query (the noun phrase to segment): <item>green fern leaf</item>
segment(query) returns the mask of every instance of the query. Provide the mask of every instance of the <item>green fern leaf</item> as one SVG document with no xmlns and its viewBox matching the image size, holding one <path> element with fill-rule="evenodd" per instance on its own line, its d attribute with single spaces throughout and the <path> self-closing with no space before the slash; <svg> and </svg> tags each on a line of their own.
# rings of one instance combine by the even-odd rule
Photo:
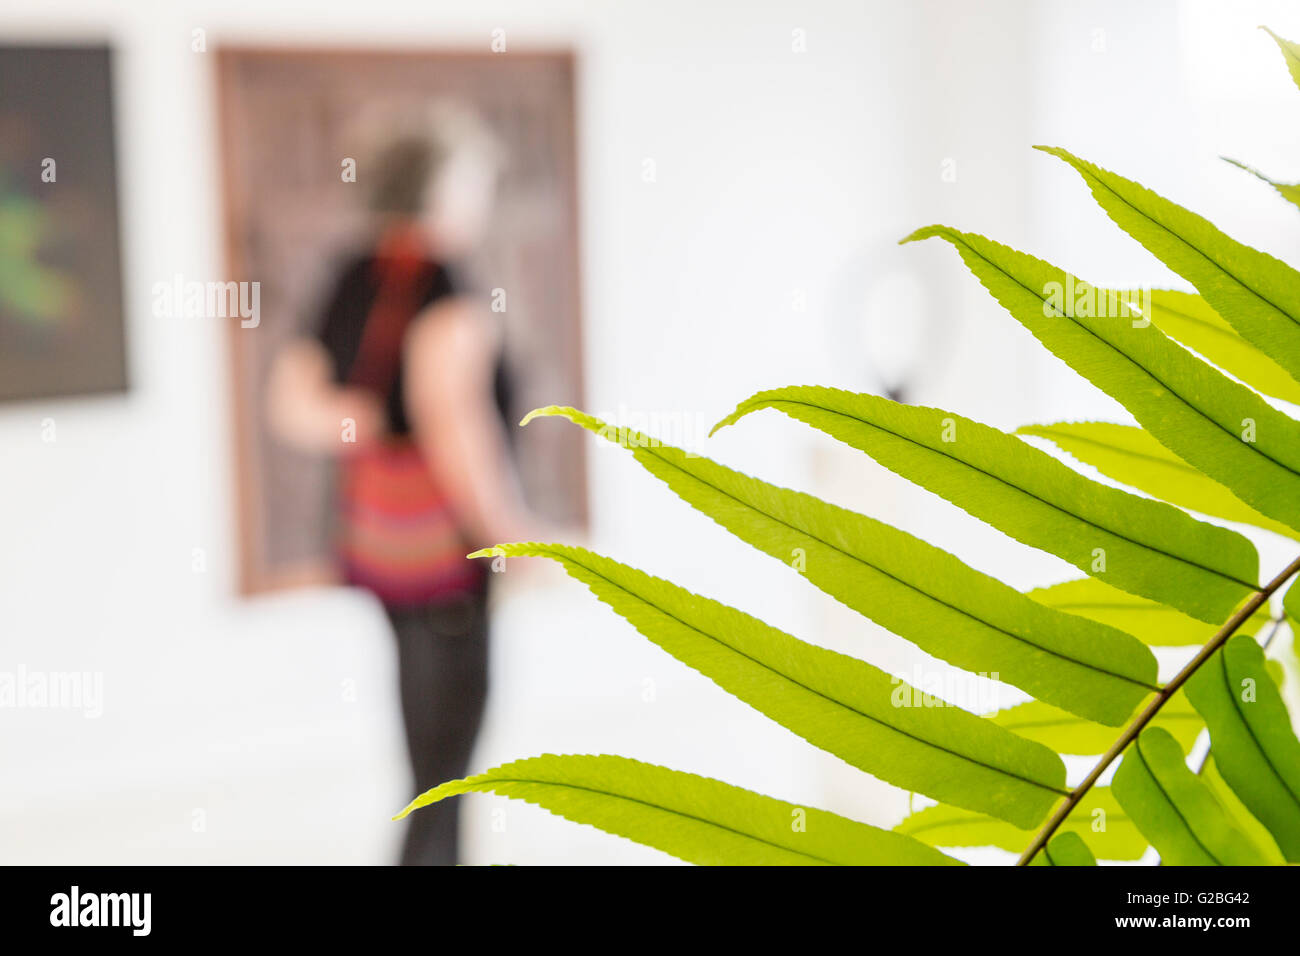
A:
<svg viewBox="0 0 1300 956">
<path fill-rule="evenodd" d="M 1046 846 L 1043 852 L 1037 855 L 1030 865 L 1053 866 L 1096 866 L 1096 858 L 1078 833 L 1070 831 L 1055 836 Z"/>
<path fill-rule="evenodd" d="M 1116 737 L 1115 729 L 1079 717 L 1039 701 L 1029 701 L 989 715 L 993 722 L 1023 738 L 1036 741 L 1058 753 L 1085 756 L 1102 754 L 1114 744 Z M 1178 692 L 1166 703 L 1152 720 L 1150 724 L 1166 729 L 1184 749 L 1190 749 L 1205 726 L 1205 721 L 1184 693 Z M 1265 669 L 1277 690 L 1283 686 L 1285 674 L 1278 661 L 1265 661 Z"/>
<path fill-rule="evenodd" d="M 1210 790 L 1236 825 L 1263 851 L 1270 865 L 1283 865 L 1287 862 L 1271 833 L 1250 812 L 1233 791 L 1231 787 L 1223 780 L 1211 753 L 1207 756 L 1200 775 Z"/>
<path fill-rule="evenodd" d="M 1300 184 L 1287 184 L 1273 180 L 1258 170 L 1246 164 L 1231 158 L 1223 157 L 1225 161 L 1250 173 L 1271 186 L 1285 199 L 1295 205 L 1300 206 Z"/>
<path fill-rule="evenodd" d="M 1105 422 L 1063 423 L 1023 426 L 1016 433 L 1050 440 L 1077 459 L 1113 479 L 1188 509 L 1230 521 L 1253 525 L 1293 539 L 1300 537 L 1296 530 L 1261 514 L 1219 483 L 1185 462 L 1142 428 Z"/>
<path fill-rule="evenodd" d="M 1115 222 L 1165 264 L 1193 284 L 1210 305 L 1246 339 L 1265 351 L 1295 378 L 1300 379 L 1300 274 L 1282 261 L 1232 239 L 1203 218 L 1133 182 L 1055 147 L 1034 147 L 1064 160 L 1079 172 L 1099 204 Z"/>
<path fill-rule="evenodd" d="M 1115 729 L 1079 717 L 1039 701 L 1030 701 L 995 713 L 990 719 L 996 724 L 1023 738 L 1036 741 L 1061 754 L 1084 755 L 1100 755 L 1116 743 Z M 1167 729 L 1183 747 L 1190 748 L 1206 724 L 1182 694 L 1178 693 L 1160 709 L 1152 724 Z"/>
<path fill-rule="evenodd" d="M 861 660 L 813 646 L 735 609 L 584 549 L 561 545 L 504 544 L 473 555 L 535 556 L 552 559 L 659 647 L 714 681 L 718 686 L 811 743 L 892 784 L 1031 827 L 1042 819 L 1065 790 L 1065 768 L 1059 757 L 1042 745 L 1019 738 L 989 721 L 920 692 Z"/>
<path fill-rule="evenodd" d="M 814 808 L 801 807 L 712 779 L 618 756 L 600 755 L 542 755 L 505 764 L 478 775 L 442 784 L 418 797 L 394 819 L 451 796 L 475 792 L 491 792 L 533 803 L 574 822 L 585 823 L 700 865 L 961 865 L 957 861 L 916 840 Z"/>
<path fill-rule="evenodd" d="M 1297 87 L 1300 88 L 1300 44 L 1284 39 L 1266 27 L 1261 27 L 1271 36 L 1282 52 L 1290 74 Z"/>
<path fill-rule="evenodd" d="M 1149 646 L 1178 646 L 1203 645 L 1212 638 L 1217 629 L 1167 606 L 1138 597 L 1112 587 L 1096 579 L 1084 578 L 1026 592 L 1029 596 L 1049 606 L 1107 624 L 1132 634 Z M 1240 626 L 1241 633 L 1254 634 L 1269 621 L 1269 612 L 1265 604 Z"/>
<path fill-rule="evenodd" d="M 1263 351 L 1240 336 L 1199 294 L 1171 290 L 1152 290 L 1149 294 L 1150 320 L 1169 336 L 1196 351 L 1213 363 L 1257 390 L 1292 403 L 1300 403 L 1300 383 Z M 1138 304 L 1144 300 L 1143 292 L 1125 291 L 1118 294 Z"/>
<path fill-rule="evenodd" d="M 1134 328 L 1132 318 L 1067 315 L 1052 304 L 1058 290 L 1087 286 L 1048 263 L 980 236 L 937 226 L 920 230 L 904 241 L 938 236 L 952 243 L 971 270 L 1002 305 L 1052 352 L 1125 406 L 1150 433 L 1186 461 L 1222 484 L 1264 514 L 1300 530 L 1300 425 L 1276 410 L 1250 389 L 1235 382 L 1168 339 L 1157 327 Z"/>
<path fill-rule="evenodd" d="M 992 673 L 1038 697 L 1086 717 L 1114 725 L 1121 724 L 1144 695 L 1155 689 L 1156 663 L 1149 650 L 1132 636 L 1078 617 L 1057 612 L 970 568 L 952 555 L 892 527 L 805 494 L 774 486 L 626 429 L 614 428 L 575 409 L 551 406 L 529 415 L 561 416 L 629 449 L 637 461 L 686 501 L 753 546 L 783 561 L 795 561 L 810 583 L 926 651 L 967 670 Z"/>
<path fill-rule="evenodd" d="M 1232 820 L 1204 782 L 1187 768 L 1181 748 L 1169 733 L 1159 728 L 1147 728 L 1128 749 L 1111 784 L 1116 799 L 1168 865 L 1262 865 L 1268 862 L 1267 854 L 1253 843 Z"/>
<path fill-rule="evenodd" d="M 831 435 L 1022 542 L 1049 552 L 1115 585 L 1213 620 L 1222 620 L 1254 589 L 1249 581 L 1258 575 L 1258 559 L 1253 545 L 1241 535 L 1191 518 L 1168 504 L 1139 497 L 1088 479 L 1021 439 L 946 411 L 900 404 L 881 397 L 819 387 L 791 387 L 757 393 L 716 426 L 715 431 L 759 409 L 772 408 Z M 1097 571 L 1099 554 L 1104 558 L 1104 571 Z"/>
<path fill-rule="evenodd" d="M 1266 668 L 1262 648 L 1248 636 L 1236 635 L 1185 684 L 1188 698 L 1209 726 L 1211 745 L 1220 773 L 1255 817 L 1270 830 L 1288 861 L 1300 862 L 1300 741 L 1293 732 L 1284 702 Z"/>
<path fill-rule="evenodd" d="M 968 847 L 991 846 L 1018 853 L 1030 842 L 1033 833 L 989 816 L 950 806 L 940 804 L 914 812 L 895 828 L 896 832 L 908 835 L 936 847 Z M 1098 787 L 1089 791 L 1062 825 L 1061 832 L 1076 832 L 1085 836 L 1095 848 L 1098 857 L 1109 860 L 1138 860 L 1145 853 L 1148 843 L 1116 801 L 1109 788 Z"/>
</svg>

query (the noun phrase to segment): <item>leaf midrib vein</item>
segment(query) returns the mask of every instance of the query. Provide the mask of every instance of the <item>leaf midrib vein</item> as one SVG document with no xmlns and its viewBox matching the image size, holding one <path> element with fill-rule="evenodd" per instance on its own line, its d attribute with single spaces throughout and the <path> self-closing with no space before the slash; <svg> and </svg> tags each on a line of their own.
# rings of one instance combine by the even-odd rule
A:
<svg viewBox="0 0 1300 956">
<path fill-rule="evenodd" d="M 909 826 L 905 823 L 894 831 L 903 835 L 913 836 L 921 833 L 947 829 L 958 829 L 970 826 L 1004 825 L 1014 827 L 1014 825 L 995 817 L 983 814 L 968 819 L 956 820 L 946 820 Z M 1125 814 L 1117 812 L 1107 812 L 1107 820 L 1113 822 L 1130 822 L 1130 818 Z M 948 845 L 936 840 L 936 845 Z"/>
<path fill-rule="evenodd" d="M 1225 485 L 1176 457 L 1170 458 L 1131 449 L 1071 433 L 1055 433 L 1058 437 L 1033 431 L 1024 432 L 1048 440 L 1081 461 L 1085 461 L 1068 448 L 1063 442 L 1074 442 L 1092 445 L 1105 451 L 1134 458 L 1179 471 L 1183 481 L 1194 478 L 1214 486 L 1210 491 L 1218 490 L 1229 499 L 1215 504 L 1223 511 L 1235 505 L 1248 513 L 1236 518 L 1220 513 L 1218 517 L 1231 521 L 1243 522 L 1261 528 L 1294 537 L 1295 531 L 1277 520 L 1264 515 L 1237 495 Z M 1201 511 L 1203 503 L 1186 505 L 1190 510 Z M 1047 432 L 1054 426 L 1032 426 Z M 1137 488 L 1133 482 L 1117 478 Z M 1279 526 L 1272 529 L 1264 522 Z M 1189 496 L 1183 495 L 1184 501 Z"/>
<path fill-rule="evenodd" d="M 1140 208 L 1088 170 L 1075 167 L 1090 185 L 1094 184 L 1107 192 L 1129 209 L 1145 220 L 1151 223 L 1209 263 L 1243 289 L 1278 313 L 1286 317 L 1294 325 L 1300 326 L 1300 320 L 1251 285 L 1246 283 L 1217 259 L 1213 258 L 1154 215 Z M 1203 218 L 1188 210 L 1182 210 L 1205 222 L 1231 242 L 1236 242 Z"/>
<path fill-rule="evenodd" d="M 1182 557 L 1109 528 L 1068 510 L 1006 479 L 968 461 L 853 414 L 798 400 L 780 399 L 773 402 L 791 404 L 829 413 L 879 430 L 932 453 L 969 468 L 1027 496 L 1080 523 L 1145 549 L 1243 586 L 1253 591 L 1258 589 L 1257 585 L 1242 581 L 1225 572 L 1209 567 L 1191 559 Z"/>
<path fill-rule="evenodd" d="M 489 777 L 483 784 L 508 783 L 540 785 L 571 789 L 638 804 L 659 811 L 699 822 L 765 845 L 830 865 L 840 866 L 848 865 L 799 850 L 795 850 L 753 834 L 689 813 L 660 805 L 646 800 L 581 785 L 537 779 Z M 685 859 L 675 853 L 669 853 L 679 859 Z M 524 797 L 525 802 L 539 804 Z"/>
<path fill-rule="evenodd" d="M 1168 305 L 1160 305 L 1160 310 L 1203 328 L 1214 333 L 1225 340 L 1238 344 L 1252 350 L 1265 359 L 1272 362 L 1266 353 L 1237 333 L 1230 324 L 1226 327 L 1176 307 Z M 1154 323 L 1159 326 L 1159 321 L 1153 318 Z M 1153 311 L 1157 308 L 1153 304 Z"/>
<path fill-rule="evenodd" d="M 663 462 L 688 477 L 778 524 L 782 525 L 855 561 L 898 583 L 931 601 L 1043 653 L 1059 658 L 1080 667 L 1124 681 L 1149 691 L 1159 691 L 1161 688 L 1072 657 L 1062 652 L 1035 643 L 924 591 L 859 556 L 850 553 L 808 531 L 791 524 L 746 501 L 670 461 L 661 455 L 652 453 L 656 460 Z M 649 450 L 645 447 L 634 449 L 634 455 Z M 716 523 L 722 524 L 710 515 Z"/>
<path fill-rule="evenodd" d="M 1235 433 L 1204 412 L 1135 358 L 1124 352 L 1093 330 L 1058 310 L 1057 318 L 1068 318 L 1077 327 L 1095 338 L 1105 346 L 1139 369 L 1183 404 L 1236 442 L 1241 443 Z M 963 247 L 1005 276 L 1040 302 L 1046 302 L 1039 293 L 975 249 L 963 239 L 959 239 Z M 1255 445 L 1252 451 L 1296 477 L 1300 479 L 1300 472 L 1272 457 Z M 1257 586 L 1252 585 L 1253 589 L 1258 590 Z"/>
<path fill-rule="evenodd" d="M 1081 723 L 1089 723 L 1083 718 L 1056 718 L 1030 721 L 999 723 L 999 725 L 1009 730 L 1016 730 L 1026 728 L 1039 728 L 1065 726 L 1070 726 Z M 1175 712 L 1164 714 L 1163 721 L 1176 720 L 1197 720 L 1196 715 L 1189 713 Z"/>
<path fill-rule="evenodd" d="M 724 640 L 686 621 L 628 587 L 612 579 L 586 564 L 566 554 L 549 552 L 562 560 L 569 561 L 616 588 L 694 632 L 720 645 L 738 656 L 748 660 L 780 678 L 818 697 L 872 722 L 910 739 L 996 773 L 1014 778 L 1059 795 L 1065 795 L 1069 792 L 985 762 L 953 750 L 948 747 L 889 724 L 878 717 L 865 713 L 846 703 L 785 674 L 763 661 L 738 649 Z"/>
<path fill-rule="evenodd" d="M 1141 747 L 1141 741 L 1132 750 L 1148 774 L 1154 785 L 1198 847 L 1217 865 L 1223 865 L 1216 855 L 1207 848 L 1175 802 L 1171 798 L 1142 752 Z"/>
<path fill-rule="evenodd" d="M 1080 610 L 1130 612 L 1136 614 L 1152 614 L 1164 616 L 1179 612 L 1167 606 L 1148 606 L 1118 602 L 1106 602 L 1072 601 L 1053 603 L 1037 598 L 1040 602 L 1056 609 L 1071 612 Z M 1200 642 L 1190 641 L 1183 645 L 1162 645 L 1165 646 L 1189 646 Z M 1198 625 L 1210 626 L 1206 622 L 1194 621 Z M 1246 623 L 1254 621 L 1257 615 L 1252 615 Z"/>
<path fill-rule="evenodd" d="M 1209 477 L 1180 459 L 1173 460 L 1149 453 L 1126 448 L 1069 432 L 1062 434 L 1058 432 L 1056 434 L 1061 436 L 1060 440 L 1049 435 L 1039 435 L 1032 431 L 1025 433 L 1049 439 L 1068 452 L 1069 448 L 1064 448 L 1063 441 L 1073 442 L 1091 445 L 1104 450 L 1144 460 L 1161 466 L 1179 470 L 1198 477 Z M 1051 430 L 1051 426 L 1043 426 L 1042 431 L 1046 432 Z"/>
<path fill-rule="evenodd" d="M 1218 652 L 1220 659 L 1220 672 L 1222 676 L 1226 693 L 1233 706 L 1233 709 L 1262 758 L 1265 764 L 1294 803 L 1300 808 L 1300 796 L 1295 793 L 1290 784 L 1282 775 L 1259 739 L 1241 707 L 1232 686 L 1232 682 L 1228 673 L 1228 666 L 1224 647 Z"/>
<path fill-rule="evenodd" d="M 1164 305 L 1161 309 L 1215 334 L 1225 341 L 1230 342 L 1250 353 L 1259 361 L 1266 363 L 1276 372 L 1288 377 L 1294 382 L 1300 380 L 1272 358 L 1267 352 L 1245 338 L 1228 323 L 1222 326 L 1204 318 L 1192 314 L 1175 307 Z M 1231 373 L 1255 390 L 1286 400 L 1285 396 L 1276 394 L 1273 390 L 1247 382 L 1245 376 L 1228 369 Z M 1261 177 L 1280 192 L 1282 185 Z M 1160 322 L 1153 320 L 1158 327 Z M 1223 365 L 1216 360 L 1211 360 L 1218 364 Z"/>
</svg>

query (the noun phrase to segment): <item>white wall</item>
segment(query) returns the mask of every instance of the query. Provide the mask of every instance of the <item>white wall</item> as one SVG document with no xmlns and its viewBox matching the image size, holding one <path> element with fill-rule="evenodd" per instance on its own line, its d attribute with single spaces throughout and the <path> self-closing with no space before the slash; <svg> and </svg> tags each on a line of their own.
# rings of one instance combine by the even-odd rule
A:
<svg viewBox="0 0 1300 956">
<path fill-rule="evenodd" d="M 145 304 L 152 283 L 173 275 L 221 277 L 211 59 L 189 50 L 191 28 L 205 27 L 209 41 L 486 46 L 492 28 L 505 27 L 511 47 L 574 45 L 581 53 L 579 101 L 588 392 L 591 409 L 717 418 L 756 388 L 803 382 L 875 387 L 857 353 L 864 334 L 894 340 L 923 327 L 930 364 L 919 398 L 1003 425 L 1103 408 L 1086 388 L 1047 386 L 1058 370 L 936 242 L 897 248 L 900 236 L 933 220 L 976 229 L 1072 265 L 1145 276 L 1149 261 L 1100 253 L 1094 239 L 1126 243 L 1088 208 L 1083 188 L 1027 146 L 1043 139 L 1067 144 L 1251 226 L 1240 202 L 1267 204 L 1260 189 L 1224 171 L 1205 184 L 1190 177 L 1225 104 L 1196 113 L 1183 54 L 1220 41 L 1170 3 L 1053 5 L 1011 2 L 655 4 L 373 2 L 356 4 L 46 1 L 37 15 L 9 8 L 0 14 L 0 36 L 15 38 L 109 37 L 114 40 L 132 384 L 127 397 L 13 405 L 0 409 L 0 667 L 103 672 L 104 715 L 0 710 L 0 858 L 13 862 L 387 862 L 398 834 L 386 818 L 408 798 L 388 639 L 374 606 L 343 592 L 235 601 L 224 331 L 211 322 L 155 320 Z M 491 711 L 476 766 L 546 751 L 624 753 L 891 824 L 906 799 L 804 745 L 652 647 L 567 579 L 510 570 L 495 633 Z M 750 611 L 790 631 L 906 672 L 921 655 L 834 605 L 777 563 L 756 555 L 688 508 L 616 450 L 592 449 L 594 547 Z M 757 417 L 707 442 L 710 454 L 779 483 L 816 490 L 940 542 L 977 566 L 1027 585 L 1069 577 L 1066 570 L 775 415 Z M 474 861 L 657 861 L 663 857 L 519 803 L 472 797 L 466 834 Z M 1233 87 L 1233 101 L 1275 95 L 1286 79 L 1273 67 L 1255 88 Z M 1291 141 L 1267 144 L 1278 174 L 1300 173 Z M 1114 52 L 1091 54 L 1091 30 L 1102 25 Z M 1294 15 L 1267 9 L 1265 18 L 1300 35 Z M 1090 216 L 1091 231 L 1073 237 L 1062 225 Z M 39 423 L 54 418 L 59 440 L 43 444 Z M 806 29 L 807 53 L 791 52 L 792 29 Z M 656 161 L 658 182 L 642 182 L 644 159 Z M 206 571 L 192 570 L 193 548 L 205 552 Z"/>
</svg>

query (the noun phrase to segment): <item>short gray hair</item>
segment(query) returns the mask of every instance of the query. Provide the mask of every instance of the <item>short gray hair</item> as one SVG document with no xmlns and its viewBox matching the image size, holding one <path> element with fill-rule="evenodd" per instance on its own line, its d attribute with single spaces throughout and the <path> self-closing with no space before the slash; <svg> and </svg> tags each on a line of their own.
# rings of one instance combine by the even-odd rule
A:
<svg viewBox="0 0 1300 956">
<path fill-rule="evenodd" d="M 423 105 L 383 119 L 385 132 L 362 180 L 369 183 L 368 203 L 372 212 L 389 215 L 415 216 L 425 210 L 430 184 L 453 156 L 470 153 L 475 161 L 499 171 L 503 165 L 504 153 L 496 137 L 475 113 L 457 103 L 436 103 Z"/>
</svg>

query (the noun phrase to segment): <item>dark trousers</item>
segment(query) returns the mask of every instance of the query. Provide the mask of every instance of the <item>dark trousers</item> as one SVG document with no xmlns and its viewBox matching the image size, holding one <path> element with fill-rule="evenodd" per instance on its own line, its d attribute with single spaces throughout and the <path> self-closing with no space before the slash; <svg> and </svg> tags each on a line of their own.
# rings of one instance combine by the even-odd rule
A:
<svg viewBox="0 0 1300 956">
<path fill-rule="evenodd" d="M 386 607 L 397 642 L 400 694 L 415 791 L 417 795 L 442 783 L 465 776 L 474 742 L 481 722 L 487 693 L 488 635 L 485 589 L 477 594 L 450 602 L 416 608 Z M 455 865 L 458 861 L 459 796 L 415 810 L 406 818 L 408 827 L 400 865 Z"/>
</svg>

